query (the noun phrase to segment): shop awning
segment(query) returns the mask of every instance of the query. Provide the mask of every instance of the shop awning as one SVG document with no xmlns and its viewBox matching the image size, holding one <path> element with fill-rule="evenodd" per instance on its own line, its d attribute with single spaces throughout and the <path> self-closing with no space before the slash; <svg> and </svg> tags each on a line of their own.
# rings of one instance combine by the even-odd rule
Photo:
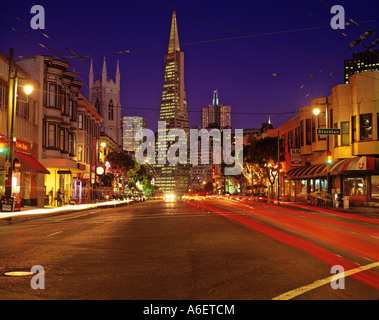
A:
<svg viewBox="0 0 379 320">
<path fill-rule="evenodd" d="M 44 166 L 31 156 L 22 153 L 16 152 L 14 152 L 14 160 L 16 160 L 16 159 L 20 162 L 21 166 L 21 171 L 33 172 L 46 174 L 50 174 L 50 173 Z"/>
<path fill-rule="evenodd" d="M 379 158 L 364 156 L 351 158 L 338 160 L 334 162 L 330 165 L 329 171 L 331 175 L 337 175 L 351 173 L 353 172 L 358 173 L 362 173 L 366 171 L 373 173 L 379 174 Z M 307 178 L 327 176 L 327 164 L 317 164 L 308 166 L 296 168 L 288 171 L 287 176 L 288 179 L 303 179 Z"/>
</svg>

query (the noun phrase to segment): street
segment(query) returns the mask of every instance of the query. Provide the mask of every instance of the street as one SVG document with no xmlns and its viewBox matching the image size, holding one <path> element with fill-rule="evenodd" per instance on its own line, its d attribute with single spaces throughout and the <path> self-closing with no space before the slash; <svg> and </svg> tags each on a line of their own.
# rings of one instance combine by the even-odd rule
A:
<svg viewBox="0 0 379 320">
<path fill-rule="evenodd" d="M 276 205 L 263 202 L 212 197 L 167 202 L 158 199 L 115 208 L 95 209 L 29 220 L 13 224 L 0 224 L 0 299 L 45 299 L 106 300 L 110 299 L 133 300 L 253 300 L 291 299 L 308 300 L 378 300 L 379 293 L 379 220 L 377 215 L 343 213 L 324 208 Z M 31 284 L 32 275 L 20 277 L 4 276 L 7 271 L 30 271 L 32 267 L 39 265 L 45 270 L 44 289 L 32 289 Z M 343 266 L 346 276 L 333 282 L 340 287 L 334 288 L 330 277 L 335 276 L 332 266 Z"/>
</svg>

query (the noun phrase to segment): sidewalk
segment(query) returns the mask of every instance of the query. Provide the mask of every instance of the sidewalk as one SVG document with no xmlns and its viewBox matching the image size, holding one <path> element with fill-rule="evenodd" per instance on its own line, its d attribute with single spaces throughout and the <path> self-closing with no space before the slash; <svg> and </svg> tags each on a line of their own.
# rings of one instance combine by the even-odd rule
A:
<svg viewBox="0 0 379 320">
<path fill-rule="evenodd" d="M 75 212 L 85 210 L 96 208 L 103 208 L 120 206 L 129 204 L 133 200 L 116 200 L 112 201 L 109 201 L 90 204 L 74 205 L 68 205 L 60 207 L 48 207 L 40 208 L 26 207 L 22 207 L 20 211 L 10 212 L 4 212 L 0 211 L 0 224 L 9 224 L 44 217 L 47 215 L 52 216 Z"/>
<path fill-rule="evenodd" d="M 377 214 L 379 218 L 379 205 L 373 205 L 375 204 L 370 205 L 360 206 L 350 206 L 349 208 L 345 209 L 346 208 L 325 207 L 315 206 L 311 205 L 306 202 L 290 202 L 280 201 L 279 205 L 305 208 L 311 210 L 323 209 L 340 212 L 351 213 L 364 213 Z"/>
<path fill-rule="evenodd" d="M 273 199 L 268 199 L 267 203 L 285 206 L 297 207 L 309 210 L 316 210 L 322 209 L 340 212 L 351 213 L 358 213 L 356 214 L 362 213 L 375 214 L 379 216 L 379 203 L 375 202 L 369 202 L 364 205 L 360 206 L 351 206 L 347 209 L 342 208 L 317 206 L 312 205 L 307 202 L 298 202 L 284 201 Z M 253 200 L 254 197 L 246 196 L 240 196 L 242 195 L 235 196 L 231 195 L 230 198 L 237 198 L 242 199 Z"/>
</svg>

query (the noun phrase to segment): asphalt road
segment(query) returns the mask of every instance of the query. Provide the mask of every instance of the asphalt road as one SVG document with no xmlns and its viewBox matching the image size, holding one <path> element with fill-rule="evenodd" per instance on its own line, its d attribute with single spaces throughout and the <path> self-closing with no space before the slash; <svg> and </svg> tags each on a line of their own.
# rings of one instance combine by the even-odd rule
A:
<svg viewBox="0 0 379 320">
<path fill-rule="evenodd" d="M 324 209 L 316 211 L 295 207 L 284 207 L 258 202 L 248 202 L 211 198 L 212 199 L 168 202 L 154 200 L 122 207 L 91 210 L 30 220 L 14 224 L 0 224 L 0 299 L 111 300 L 246 300 L 296 299 L 303 300 L 377 300 L 379 296 L 379 219 L 362 215 L 348 215 Z M 36 265 L 44 267 L 44 289 L 33 289 L 31 283 L 36 279 L 34 274 L 20 277 L 6 276 L 8 271 L 29 271 Z M 342 266 L 346 273 L 345 278 L 333 282 L 340 287 L 334 290 L 330 277 L 337 275 L 330 270 L 335 265 Z"/>
</svg>

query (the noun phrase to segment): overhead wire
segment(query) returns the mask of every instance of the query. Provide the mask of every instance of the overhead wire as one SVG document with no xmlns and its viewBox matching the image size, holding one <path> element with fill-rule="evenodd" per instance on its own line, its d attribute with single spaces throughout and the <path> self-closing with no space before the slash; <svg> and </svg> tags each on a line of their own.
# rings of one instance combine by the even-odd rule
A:
<svg viewBox="0 0 379 320">
<path fill-rule="evenodd" d="M 343 71 L 343 67 L 340 67 L 337 71 L 333 73 L 329 73 L 328 78 L 324 80 L 316 86 L 303 97 L 298 100 L 295 104 L 296 106 L 302 100 L 306 98 L 313 92 L 319 88 L 334 75 L 341 72 L 341 68 Z M 330 25 L 329 24 L 311 12 L 303 8 L 289 0 L 285 0 L 290 3 L 299 9 L 305 12 L 326 24 L 328 26 Z M 297 89 L 296 89 L 294 93 L 289 96 L 279 107 L 274 110 L 276 110 L 280 109 L 286 103 L 306 85 L 311 79 L 308 79 L 306 82 Z M 339 59 L 347 53 L 351 48 L 350 46 L 348 49 L 334 59 L 331 63 Z M 316 76 L 323 72 L 325 70 L 321 69 L 314 75 Z M 342 32 L 339 32 L 343 35 L 351 39 L 346 33 Z M 371 78 L 373 78 L 367 75 L 363 75 Z M 323 0 L 319 0 L 322 1 L 323 3 Z M 352 18 L 351 21 L 353 21 Z"/>
</svg>

